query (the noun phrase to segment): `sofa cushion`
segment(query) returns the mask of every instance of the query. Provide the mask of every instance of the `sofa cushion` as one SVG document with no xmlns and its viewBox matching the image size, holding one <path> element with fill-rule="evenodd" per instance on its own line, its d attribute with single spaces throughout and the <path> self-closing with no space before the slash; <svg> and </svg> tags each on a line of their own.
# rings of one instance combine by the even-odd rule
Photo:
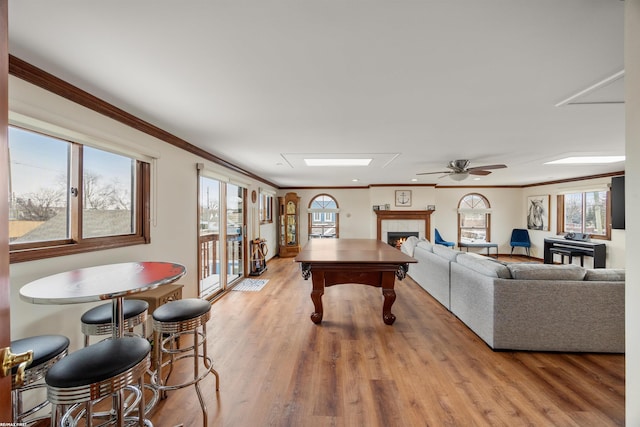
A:
<svg viewBox="0 0 640 427">
<path fill-rule="evenodd" d="M 410 236 L 405 239 L 401 246 L 401 251 L 406 254 L 410 256 L 413 256 L 415 247 L 417 244 L 419 240 L 416 236 Z"/>
<path fill-rule="evenodd" d="M 625 269 L 587 269 L 584 281 L 625 281 Z"/>
<path fill-rule="evenodd" d="M 489 258 L 480 255 L 463 253 L 457 256 L 456 261 L 457 263 L 485 276 L 506 279 L 511 279 L 511 274 L 508 268 L 504 265 Z"/>
<path fill-rule="evenodd" d="M 458 255 L 463 253 L 462 252 L 451 249 L 445 246 L 439 245 L 433 245 L 432 248 L 434 253 L 437 255 L 450 261 L 455 261 Z"/>
<path fill-rule="evenodd" d="M 427 240 L 425 239 L 420 239 L 416 246 L 425 249 L 430 252 L 433 252 L 433 249 L 434 245 Z"/>
<path fill-rule="evenodd" d="M 582 281 L 586 274 L 586 269 L 576 265 L 557 265 L 543 264 L 521 263 L 514 263 L 507 266 L 510 271 L 512 278 L 518 280 L 567 280 Z"/>
</svg>

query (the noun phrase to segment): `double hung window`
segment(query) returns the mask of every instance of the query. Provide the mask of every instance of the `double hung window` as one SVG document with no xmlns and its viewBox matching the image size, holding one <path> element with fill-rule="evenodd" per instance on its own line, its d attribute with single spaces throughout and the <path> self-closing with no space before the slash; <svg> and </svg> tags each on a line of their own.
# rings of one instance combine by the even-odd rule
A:
<svg viewBox="0 0 640 427">
<path fill-rule="evenodd" d="M 480 194 L 472 193 L 464 196 L 459 203 L 458 208 L 459 230 L 459 241 L 465 243 L 482 243 L 490 241 L 490 206 L 488 200 Z"/>
</svg>

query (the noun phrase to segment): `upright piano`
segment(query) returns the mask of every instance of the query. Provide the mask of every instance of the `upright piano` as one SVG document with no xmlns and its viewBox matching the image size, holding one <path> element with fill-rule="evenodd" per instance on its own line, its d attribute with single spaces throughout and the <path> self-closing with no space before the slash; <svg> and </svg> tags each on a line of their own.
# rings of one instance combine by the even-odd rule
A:
<svg viewBox="0 0 640 427">
<path fill-rule="evenodd" d="M 593 257 L 593 268 L 606 268 L 606 245 L 603 243 L 597 243 L 587 240 L 588 241 L 573 240 L 562 238 L 544 238 L 544 264 L 553 264 L 553 256 L 551 250 L 553 248 L 557 248 L 568 249 L 572 251 L 581 253 L 585 256 Z"/>
</svg>

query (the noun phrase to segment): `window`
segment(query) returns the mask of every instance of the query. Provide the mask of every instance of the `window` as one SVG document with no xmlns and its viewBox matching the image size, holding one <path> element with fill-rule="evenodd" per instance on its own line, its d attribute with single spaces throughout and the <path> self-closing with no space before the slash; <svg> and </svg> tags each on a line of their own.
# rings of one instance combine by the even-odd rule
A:
<svg viewBox="0 0 640 427">
<path fill-rule="evenodd" d="M 9 217 L 11 262 L 17 262 L 149 242 L 149 224 L 150 164 L 136 159 L 17 127 L 11 126 L 9 130 L 10 212 Z"/>
<path fill-rule="evenodd" d="M 563 194 L 558 196 L 558 201 L 559 211 L 563 214 L 558 219 L 558 230 L 563 233 L 585 233 L 597 238 L 610 238 L 610 201 L 609 192 L 605 190 L 597 190 L 593 191 L 581 192 Z"/>
<path fill-rule="evenodd" d="M 459 241 L 466 243 L 478 243 L 490 241 L 490 206 L 488 200 L 482 195 L 473 193 L 464 196 L 459 203 L 458 207 L 459 231 Z"/>
<path fill-rule="evenodd" d="M 336 201 L 332 196 L 325 194 L 321 194 L 314 197 L 309 204 L 309 238 L 338 238 L 338 206 Z"/>
<path fill-rule="evenodd" d="M 273 220 L 272 214 L 273 210 L 273 195 L 268 194 L 261 192 L 259 199 L 259 209 L 260 223 L 271 223 Z"/>
</svg>

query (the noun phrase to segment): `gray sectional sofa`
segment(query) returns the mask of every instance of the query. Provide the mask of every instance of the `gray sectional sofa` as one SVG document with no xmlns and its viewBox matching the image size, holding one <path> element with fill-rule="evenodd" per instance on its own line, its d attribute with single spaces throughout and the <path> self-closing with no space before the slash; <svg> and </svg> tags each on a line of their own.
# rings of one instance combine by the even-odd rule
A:
<svg viewBox="0 0 640 427">
<path fill-rule="evenodd" d="M 576 265 L 550 265 L 535 263 L 504 263 L 476 254 L 460 252 L 416 238 L 410 238 L 402 245 L 401 250 L 417 259 L 419 263 L 410 265 L 409 276 L 464 323 L 494 350 L 518 350 L 543 351 L 625 353 L 624 297 L 625 271 L 617 269 L 586 269 Z"/>
</svg>

